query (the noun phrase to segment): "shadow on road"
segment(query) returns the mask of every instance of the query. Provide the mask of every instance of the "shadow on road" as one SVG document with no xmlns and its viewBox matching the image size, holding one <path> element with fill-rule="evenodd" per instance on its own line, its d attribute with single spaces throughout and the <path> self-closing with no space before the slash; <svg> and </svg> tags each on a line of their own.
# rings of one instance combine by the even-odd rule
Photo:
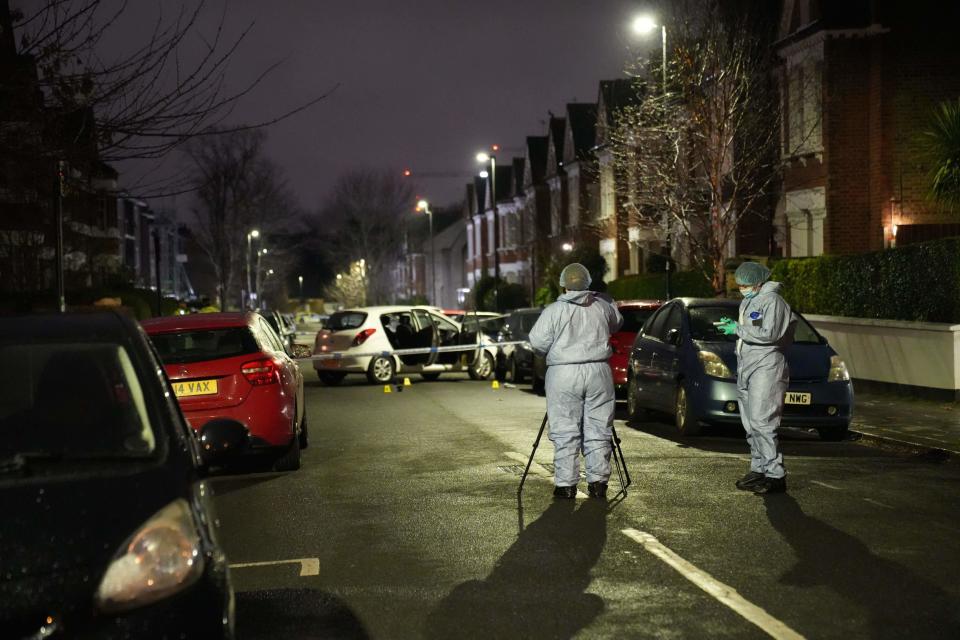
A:
<svg viewBox="0 0 960 640">
<path fill-rule="evenodd" d="M 866 635 L 875 639 L 894 639 L 928 637 L 940 637 L 948 629 L 960 628 L 959 603 L 940 587 L 918 576 L 902 565 L 875 555 L 866 545 L 856 538 L 804 513 L 797 502 L 787 494 L 764 497 L 768 517 L 772 525 L 791 546 L 797 557 L 796 565 L 779 579 L 782 583 L 803 587 L 826 586 L 846 600 L 833 607 L 837 614 L 849 618 L 854 612 L 841 613 L 848 602 L 867 615 L 870 632 Z"/>
<path fill-rule="evenodd" d="M 574 501 L 554 501 L 541 516 L 520 534 L 486 579 L 466 582 L 455 587 L 428 617 L 424 636 L 431 639 L 462 638 L 569 638 L 585 627 L 604 610 L 601 597 L 584 592 L 591 580 L 591 570 L 598 560 L 607 539 L 606 523 L 607 505 L 600 501 L 590 500 L 577 507 Z"/>
<path fill-rule="evenodd" d="M 224 495 L 273 480 L 284 477 L 285 473 L 258 473 L 260 474 L 242 475 L 217 475 L 211 477 L 211 484 L 215 495 L 220 496 Z M 236 473 L 238 469 L 232 468 L 229 473 Z"/>
<path fill-rule="evenodd" d="M 332 594 L 312 589 L 274 589 L 250 592 L 236 593 L 236 640 L 262 640 L 278 638 L 296 638 L 300 640 L 328 639 L 365 640 L 369 637 L 361 622 L 344 602 Z"/>
</svg>

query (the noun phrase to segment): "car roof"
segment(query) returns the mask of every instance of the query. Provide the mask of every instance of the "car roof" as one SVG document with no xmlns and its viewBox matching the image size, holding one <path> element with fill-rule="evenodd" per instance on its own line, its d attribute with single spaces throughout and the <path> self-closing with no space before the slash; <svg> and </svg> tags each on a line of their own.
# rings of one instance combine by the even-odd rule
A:
<svg viewBox="0 0 960 640">
<path fill-rule="evenodd" d="M 715 306 L 724 306 L 739 307 L 741 301 L 727 298 L 695 298 L 685 297 L 683 298 L 678 298 L 683 304 L 689 308 L 692 307 Z"/>
<path fill-rule="evenodd" d="M 396 312 L 409 311 L 413 309 L 419 309 L 429 311 L 438 311 L 439 309 L 435 307 L 431 307 L 427 305 L 411 305 L 407 306 L 399 305 L 394 305 L 390 306 L 377 306 L 349 308 L 340 310 L 334 313 L 357 313 L 378 314 Z"/>
<path fill-rule="evenodd" d="M 257 314 L 250 312 L 220 312 L 216 313 L 204 313 L 161 317 L 144 320 L 139 324 L 149 333 L 155 333 L 203 329 L 241 327 L 247 327 Z"/>
<path fill-rule="evenodd" d="M 61 341 L 65 339 L 83 341 L 108 341 L 122 342 L 129 338 L 131 331 L 137 332 L 132 320 L 117 311 L 83 311 L 81 312 L 32 314 L 26 315 L 0 316 L 0 335 L 5 339 L 34 342 L 45 339 Z"/>
<path fill-rule="evenodd" d="M 644 300 L 620 300 L 616 302 L 618 308 L 629 307 L 657 307 L 661 306 L 665 303 L 660 300 Z"/>
</svg>

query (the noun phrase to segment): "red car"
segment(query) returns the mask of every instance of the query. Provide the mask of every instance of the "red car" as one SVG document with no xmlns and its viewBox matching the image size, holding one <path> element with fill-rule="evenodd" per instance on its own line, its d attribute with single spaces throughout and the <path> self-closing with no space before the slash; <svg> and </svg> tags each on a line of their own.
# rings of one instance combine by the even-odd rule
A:
<svg viewBox="0 0 960 640">
<path fill-rule="evenodd" d="M 617 301 L 617 306 L 624 320 L 620 330 L 611 336 L 610 341 L 613 353 L 609 361 L 618 395 L 624 395 L 628 381 L 627 371 L 629 358 L 636 336 L 646 321 L 663 303 L 659 301 L 647 300 L 633 300 L 631 301 Z"/>
<path fill-rule="evenodd" d="M 286 351 L 279 337 L 262 316 L 253 312 L 196 314 L 149 319 L 141 323 L 157 350 L 185 417 L 195 431 L 213 419 L 231 419 L 241 424 L 248 430 L 250 451 L 270 451 L 276 455 L 275 470 L 294 470 L 300 467 L 300 450 L 308 445 L 302 374 L 296 362 Z"/>
</svg>

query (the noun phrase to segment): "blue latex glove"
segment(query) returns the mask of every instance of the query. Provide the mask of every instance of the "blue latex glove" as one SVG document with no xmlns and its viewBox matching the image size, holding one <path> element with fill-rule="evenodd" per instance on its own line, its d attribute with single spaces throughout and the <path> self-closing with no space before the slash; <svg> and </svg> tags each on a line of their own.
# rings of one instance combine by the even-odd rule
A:
<svg viewBox="0 0 960 640">
<path fill-rule="evenodd" d="M 737 322 L 729 318 L 723 317 L 717 325 L 717 329 L 721 334 L 726 335 L 735 335 L 737 330 Z"/>
</svg>

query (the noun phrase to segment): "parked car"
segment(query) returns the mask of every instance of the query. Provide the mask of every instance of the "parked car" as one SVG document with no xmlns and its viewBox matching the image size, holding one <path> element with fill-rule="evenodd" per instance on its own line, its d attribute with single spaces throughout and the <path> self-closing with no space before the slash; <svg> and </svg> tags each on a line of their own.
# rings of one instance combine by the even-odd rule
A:
<svg viewBox="0 0 960 640">
<path fill-rule="evenodd" d="M 505 379 L 506 364 L 505 351 L 508 347 L 499 347 L 494 344 L 500 341 L 501 331 L 506 321 L 506 315 L 485 312 L 478 314 L 470 312 L 464 316 L 461 323 L 464 330 L 473 331 L 478 331 L 485 345 L 484 349 L 489 358 L 484 358 L 480 365 L 481 371 L 469 370 L 472 379 L 485 379 L 490 376 L 486 372 L 486 362 L 493 362 L 493 374 L 500 381 Z"/>
<path fill-rule="evenodd" d="M 370 383 L 389 384 L 398 373 L 418 373 L 426 380 L 436 380 L 444 372 L 467 372 L 473 377 L 486 379 L 493 373 L 493 358 L 487 351 L 478 349 L 405 355 L 391 354 L 395 350 L 455 346 L 478 345 L 478 330 L 466 328 L 428 307 L 393 306 L 359 308 L 339 311 L 330 316 L 324 328 L 317 333 L 314 354 L 339 354 L 337 358 L 314 360 L 314 367 L 321 381 L 329 385 L 339 384 L 348 374 L 365 374 Z"/>
<path fill-rule="evenodd" d="M 704 424 L 741 424 L 736 384 L 737 360 L 735 351 L 736 337 L 721 335 L 714 324 L 722 317 L 737 318 L 739 304 L 737 300 L 684 298 L 670 301 L 649 318 L 636 339 L 629 359 L 628 412 L 634 418 L 646 409 L 674 413 L 676 429 L 683 435 L 696 435 Z M 854 405 L 854 394 L 845 363 L 815 329 L 798 313 L 794 313 L 795 339 L 787 353 L 790 381 L 781 425 L 815 428 L 824 440 L 840 440 L 847 434 Z"/>
<path fill-rule="evenodd" d="M 264 310 L 261 314 L 271 327 L 280 339 L 282 343 L 288 350 L 292 348 L 295 343 L 296 330 L 296 326 L 291 317 L 288 318 L 287 315 L 274 310 Z"/>
<path fill-rule="evenodd" d="M 440 311 L 449 318 L 459 323 L 464 323 L 468 319 L 478 319 L 480 320 L 499 317 L 504 314 L 485 311 L 472 311 L 449 309 L 441 309 L 433 308 Z"/>
<path fill-rule="evenodd" d="M 188 422 L 196 431 L 212 420 L 228 419 L 236 421 L 248 431 L 250 438 L 250 452 L 256 454 L 266 453 L 275 458 L 274 469 L 282 471 L 300 468 L 300 451 L 308 445 L 308 432 L 301 371 L 295 360 L 265 319 L 256 312 L 242 313 L 217 313 L 147 319 L 141 323 L 155 346 Z"/>
<path fill-rule="evenodd" d="M 506 342 L 528 340 L 530 331 L 542 313 L 543 308 L 533 308 L 517 309 L 508 315 L 498 337 L 499 341 Z M 522 383 L 529 376 L 533 373 L 534 363 L 534 353 L 529 344 L 524 344 L 504 347 L 506 375 L 508 379 L 516 384 Z"/>
<path fill-rule="evenodd" d="M 222 423 L 207 431 L 205 453 L 184 421 L 145 334 L 129 319 L 114 312 L 0 318 L 0 359 L 11 365 L 0 369 L 0 537 L 3 571 L 0 575 L 0 624 L 5 638 L 234 638 L 234 598 L 227 561 L 220 545 L 204 468 L 238 441 L 236 429 Z"/>
<path fill-rule="evenodd" d="M 623 323 L 619 331 L 613 334 L 610 339 L 610 345 L 613 351 L 609 361 L 613 376 L 617 397 L 626 397 L 628 377 L 627 373 L 629 356 L 637 335 L 648 318 L 663 304 L 659 301 L 649 300 L 633 300 L 631 301 L 617 301 L 617 307 L 623 318 Z"/>
</svg>

